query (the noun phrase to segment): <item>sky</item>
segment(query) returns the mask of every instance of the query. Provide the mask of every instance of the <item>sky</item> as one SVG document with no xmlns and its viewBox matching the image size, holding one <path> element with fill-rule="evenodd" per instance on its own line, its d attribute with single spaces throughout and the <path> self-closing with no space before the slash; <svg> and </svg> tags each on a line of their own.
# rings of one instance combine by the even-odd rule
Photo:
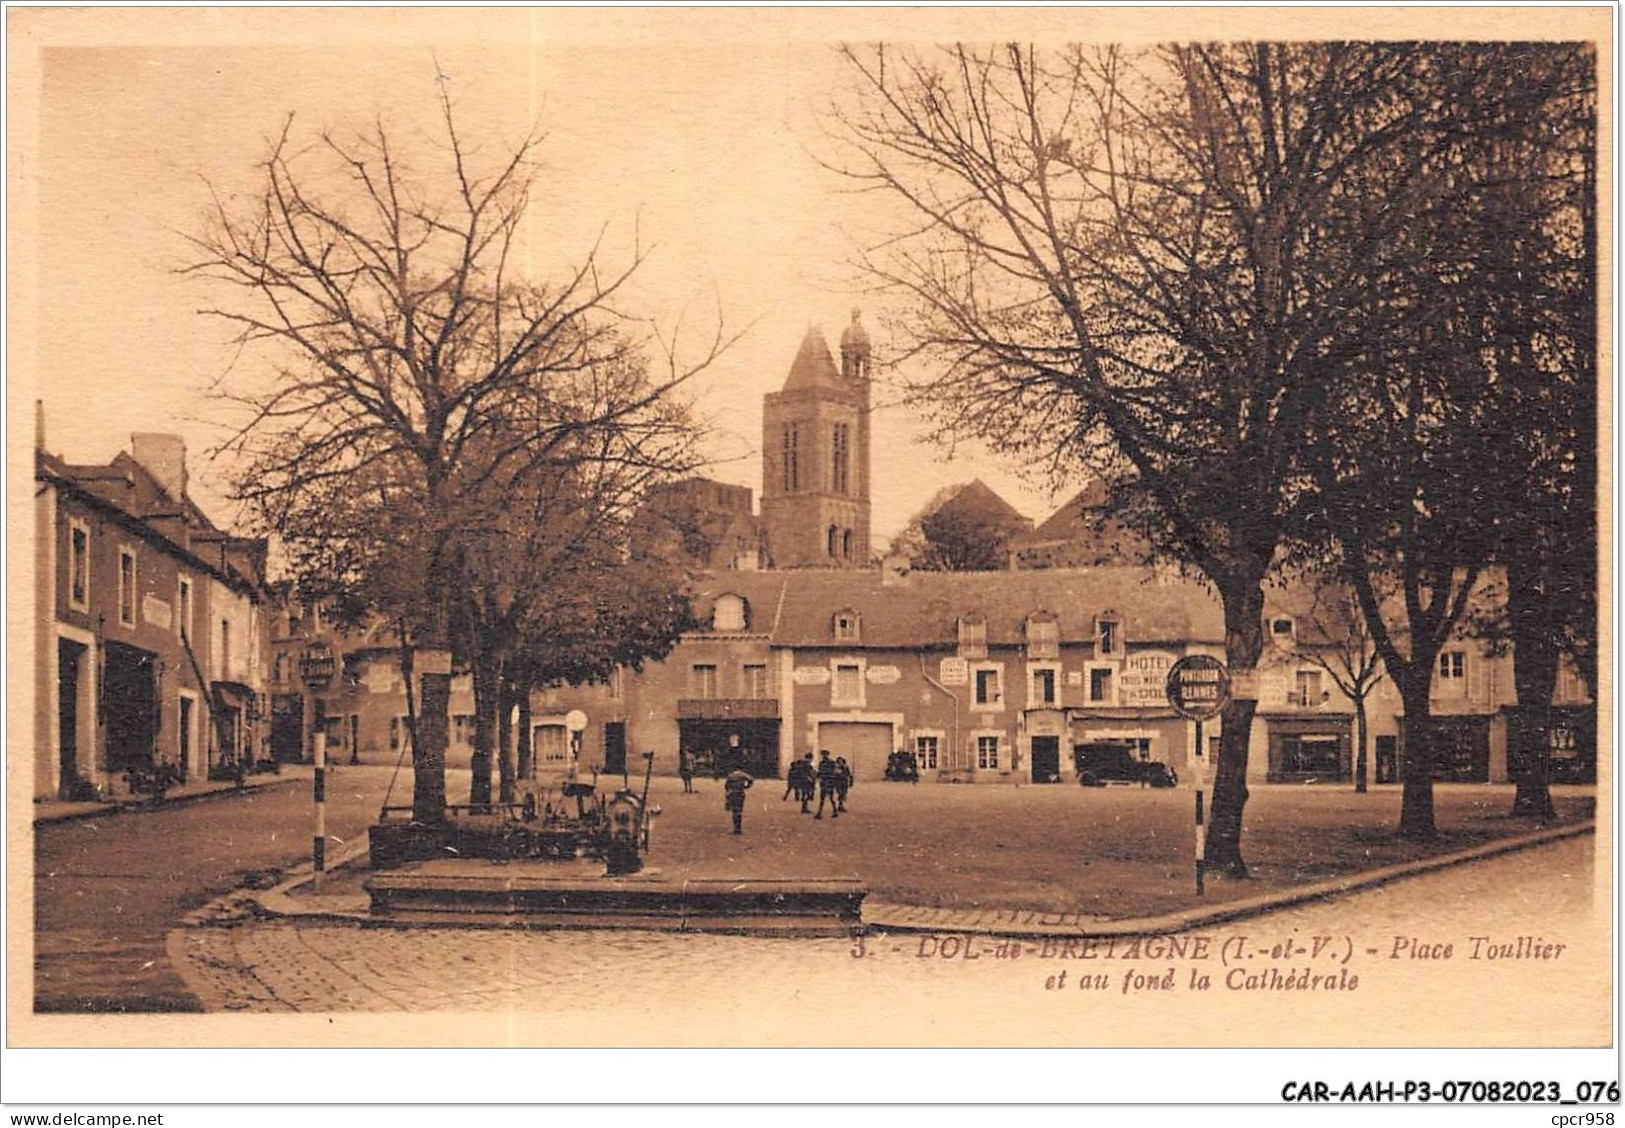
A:
<svg viewBox="0 0 1625 1128">
<path fill-rule="evenodd" d="M 890 369 L 882 314 L 847 267 L 855 233 L 886 226 L 874 197 L 858 197 L 814 158 L 829 152 L 818 115 L 847 80 L 835 45 L 882 39 L 918 43 L 997 37 L 1122 42 L 1216 36 L 1513 34 L 1534 26 L 1551 35 L 1603 12 L 1523 15 L 1495 9 L 1447 17 L 1428 9 L 1273 10 L 1188 7 L 1172 13 L 1121 8 L 983 9 L 41 9 L 10 12 L 7 392 L 16 440 L 34 396 L 44 400 L 48 448 L 75 461 L 107 461 L 141 430 L 180 432 L 188 442 L 195 496 L 215 517 L 230 521 L 222 487 L 230 468 L 204 458 L 222 432 L 206 392 L 233 359 L 220 326 L 195 312 L 218 296 L 176 275 L 210 198 L 208 184 L 228 194 L 246 187 L 271 135 L 291 113 L 298 136 L 359 128 L 381 114 L 398 134 L 423 138 L 435 123 L 437 75 L 444 75 L 465 132 L 498 153 L 538 121 L 546 133 L 544 186 L 534 209 L 539 248 L 556 269 L 579 261 L 602 230 L 607 262 L 625 261 L 634 245 L 651 251 L 628 298 L 636 312 L 696 343 L 717 316 L 742 339 L 693 385 L 697 409 L 714 427 L 708 474 L 760 490 L 761 396 L 781 385 L 809 324 L 819 324 L 833 346 L 856 306 L 874 336 L 880 378 L 873 421 L 872 530 L 880 546 L 946 484 L 980 478 L 1037 521 L 1084 483 L 1067 482 L 1054 494 L 973 445 L 950 450 L 922 441 L 923 423 L 898 405 L 892 379 L 930 374 Z"/>
<path fill-rule="evenodd" d="M 381 114 L 397 133 L 424 140 L 436 126 L 436 76 L 445 74 L 464 133 L 490 152 L 505 152 L 535 119 L 545 131 L 543 187 L 532 214 L 541 254 L 560 267 L 579 261 L 602 229 L 607 261 L 625 263 L 635 245 L 650 251 L 626 305 L 697 346 L 720 315 L 726 330 L 744 335 L 692 388 L 698 410 L 713 426 L 708 475 L 760 489 L 761 395 L 780 387 L 809 324 L 820 325 L 832 347 L 863 296 L 848 267 L 855 232 L 874 222 L 873 207 L 814 159 L 828 150 L 817 115 L 846 77 L 832 41 L 736 35 L 711 42 L 667 35 L 584 43 L 550 35 L 520 18 L 449 36 L 377 36 L 353 42 L 247 42 L 63 46 L 44 51 L 39 101 L 36 298 L 38 396 L 44 401 L 48 448 L 74 461 L 106 461 L 141 430 L 180 432 L 187 440 L 193 492 L 209 511 L 230 520 L 222 486 L 230 468 L 205 457 L 220 435 L 220 410 L 205 394 L 234 358 L 221 326 L 196 312 L 220 295 L 177 274 L 214 190 L 229 194 L 249 187 L 269 137 L 291 113 L 296 137 L 362 128 Z M 1038 521 L 1054 508 L 1049 493 L 1026 485 L 1009 465 L 967 447 L 953 454 L 920 440 L 924 428 L 885 385 L 887 341 L 872 303 L 866 315 L 882 367 L 873 422 L 872 526 L 878 543 L 888 538 L 945 483 L 980 477 Z"/>
</svg>

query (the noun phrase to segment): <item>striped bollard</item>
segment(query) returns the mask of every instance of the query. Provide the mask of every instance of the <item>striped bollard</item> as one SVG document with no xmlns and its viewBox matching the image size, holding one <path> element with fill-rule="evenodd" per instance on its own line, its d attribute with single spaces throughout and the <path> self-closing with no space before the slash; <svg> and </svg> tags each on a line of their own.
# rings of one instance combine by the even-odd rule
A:
<svg viewBox="0 0 1625 1128">
<path fill-rule="evenodd" d="M 1205 836 L 1204 813 L 1204 790 L 1206 779 L 1206 761 L 1202 722 L 1198 720 L 1196 724 L 1196 744 L 1197 752 L 1195 768 L 1197 773 L 1195 799 L 1195 872 L 1196 892 L 1199 897 L 1205 895 Z"/>
<path fill-rule="evenodd" d="M 315 825 L 312 846 L 314 877 L 318 881 L 325 868 L 325 845 L 326 841 L 325 820 L 326 748 L 325 733 L 319 730 L 313 736 Z"/>
</svg>

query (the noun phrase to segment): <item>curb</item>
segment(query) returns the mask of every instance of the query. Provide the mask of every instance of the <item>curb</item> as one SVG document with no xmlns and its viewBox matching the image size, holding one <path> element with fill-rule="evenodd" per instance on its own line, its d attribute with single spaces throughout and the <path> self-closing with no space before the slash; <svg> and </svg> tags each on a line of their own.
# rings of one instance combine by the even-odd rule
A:
<svg viewBox="0 0 1625 1128">
<path fill-rule="evenodd" d="M 270 917 L 289 917 L 334 923 L 376 923 L 367 904 L 358 909 L 340 906 L 336 904 L 320 905 L 320 901 L 347 903 L 351 899 L 338 897 L 324 898 L 318 893 L 299 898 L 292 897 L 292 891 L 312 884 L 316 874 L 312 864 L 308 860 L 294 868 L 285 879 L 267 891 L 238 891 L 237 895 L 257 905 L 261 912 Z M 370 847 L 365 837 L 346 844 L 327 859 L 325 870 L 331 870 L 367 855 Z"/>
<path fill-rule="evenodd" d="M 1041 919 L 1026 922 L 986 920 L 1006 911 L 998 910 L 972 914 L 951 910 L 921 908 L 887 902 L 865 902 L 863 916 L 865 926 L 881 931 L 955 933 L 1015 937 L 1104 937 L 1171 933 L 1252 916 L 1306 902 L 1326 899 L 1465 863 L 1596 832 L 1594 820 L 1486 843 L 1454 853 L 1408 862 L 1220 904 L 1152 917 L 1120 919 L 1084 918 L 1078 914 L 1030 911 L 1019 915 Z"/>
<path fill-rule="evenodd" d="M 169 796 L 156 805 L 140 800 L 114 802 L 91 808 L 47 815 L 37 815 L 31 820 L 34 826 L 43 826 L 94 818 L 102 818 L 127 814 L 142 814 L 159 811 L 171 807 L 244 795 L 303 782 L 304 777 L 293 776 L 280 778 L 272 782 L 253 784 L 242 788 L 228 787 Z"/>
<path fill-rule="evenodd" d="M 1114 919 L 1082 917 L 1078 914 L 1038 910 L 1018 911 L 1025 921 L 988 919 L 1017 911 L 997 910 L 975 913 L 865 899 L 860 926 L 882 932 L 966 934 L 1030 938 L 1057 937 L 1104 937 L 1175 933 L 1222 922 L 1249 917 L 1311 901 L 1327 899 L 1457 865 L 1595 833 L 1595 820 L 1482 844 L 1461 851 L 1285 889 L 1268 894 L 1154 917 Z M 265 916 L 328 923 L 360 924 L 372 927 L 420 927 L 435 922 L 397 921 L 372 916 L 367 907 L 352 907 L 350 898 L 330 898 L 335 904 L 320 906 L 320 894 L 294 898 L 291 891 L 309 884 L 315 873 L 307 861 L 269 891 L 240 890 L 230 896 L 254 903 Z M 328 861 L 331 869 L 367 854 L 365 839 L 347 844 Z"/>
</svg>

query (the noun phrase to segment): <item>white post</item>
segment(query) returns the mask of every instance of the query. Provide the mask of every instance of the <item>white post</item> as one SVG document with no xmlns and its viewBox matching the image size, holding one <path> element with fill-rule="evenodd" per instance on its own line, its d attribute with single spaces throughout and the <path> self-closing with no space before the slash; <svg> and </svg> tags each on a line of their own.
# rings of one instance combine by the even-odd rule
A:
<svg viewBox="0 0 1625 1128">
<path fill-rule="evenodd" d="M 315 823 L 312 847 L 313 857 L 314 880 L 318 883 L 325 868 L 325 844 L 326 840 L 325 819 L 326 747 L 325 732 L 319 729 L 313 735 L 313 758 L 315 767 L 314 784 Z"/>
</svg>

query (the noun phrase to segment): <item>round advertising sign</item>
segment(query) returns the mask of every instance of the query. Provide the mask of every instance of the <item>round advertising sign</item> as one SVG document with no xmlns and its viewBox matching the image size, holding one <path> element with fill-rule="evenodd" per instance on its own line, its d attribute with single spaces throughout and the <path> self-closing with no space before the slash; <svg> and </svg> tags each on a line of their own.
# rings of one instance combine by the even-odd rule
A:
<svg viewBox="0 0 1625 1128">
<path fill-rule="evenodd" d="M 578 709 L 573 709 L 565 715 L 565 726 L 571 733 L 580 733 L 587 727 L 588 719 L 586 713 Z"/>
<path fill-rule="evenodd" d="M 1166 687 L 1168 701 L 1178 714 L 1190 720 L 1203 721 L 1218 715 L 1230 698 L 1230 677 L 1223 663 L 1211 656 L 1197 654 L 1181 658 L 1169 670 Z"/>
</svg>

